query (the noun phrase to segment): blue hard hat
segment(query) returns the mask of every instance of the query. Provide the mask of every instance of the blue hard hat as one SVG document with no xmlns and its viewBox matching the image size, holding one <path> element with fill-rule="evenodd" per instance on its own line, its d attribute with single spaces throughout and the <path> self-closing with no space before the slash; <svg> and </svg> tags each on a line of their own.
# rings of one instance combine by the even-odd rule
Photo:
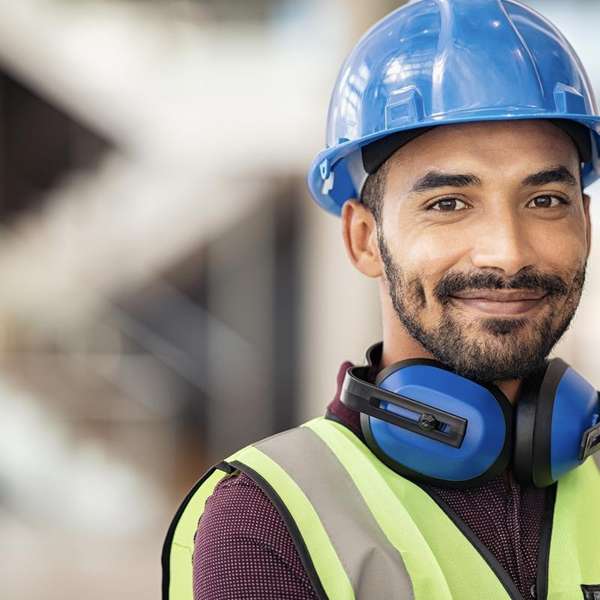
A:
<svg viewBox="0 0 600 600">
<path fill-rule="evenodd" d="M 310 191 L 318 204 L 338 216 L 345 200 L 359 197 L 367 175 L 377 169 L 375 164 L 365 164 L 365 157 L 376 142 L 394 135 L 408 140 L 432 126 L 488 120 L 553 119 L 584 131 L 588 150 L 582 158 L 582 179 L 585 187 L 600 177 L 600 118 L 589 79 L 575 51 L 556 27 L 537 12 L 516 0 L 414 0 L 381 19 L 361 38 L 342 66 L 332 94 L 327 121 L 326 148 L 313 160 L 308 177 Z"/>
</svg>

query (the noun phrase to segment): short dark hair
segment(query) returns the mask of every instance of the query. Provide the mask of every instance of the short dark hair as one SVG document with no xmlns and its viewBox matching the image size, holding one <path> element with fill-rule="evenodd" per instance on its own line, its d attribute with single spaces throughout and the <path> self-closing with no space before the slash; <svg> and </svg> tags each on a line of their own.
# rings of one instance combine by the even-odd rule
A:
<svg viewBox="0 0 600 600">
<path fill-rule="evenodd" d="M 385 186 L 390 165 L 390 160 L 388 159 L 372 174 L 367 177 L 360 196 L 360 200 L 372 213 L 377 225 L 381 226 L 381 216 L 383 205 L 383 198 L 385 190 Z"/>
</svg>

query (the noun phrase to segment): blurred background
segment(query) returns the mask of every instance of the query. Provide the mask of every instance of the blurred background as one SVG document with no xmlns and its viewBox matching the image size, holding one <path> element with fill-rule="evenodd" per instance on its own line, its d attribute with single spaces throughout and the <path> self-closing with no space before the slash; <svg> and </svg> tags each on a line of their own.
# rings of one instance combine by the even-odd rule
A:
<svg viewBox="0 0 600 600">
<path fill-rule="evenodd" d="M 245 444 L 323 413 L 334 392 L 336 371 L 343 360 L 362 361 L 366 347 L 381 337 L 376 284 L 353 270 L 345 257 L 338 220 L 320 210 L 309 198 L 304 177 L 313 155 L 322 148 L 328 97 L 342 59 L 365 29 L 401 2 L 386 0 L 104 0 L 7 0 L 0 3 L 0 591 L 2 600 L 134 598 L 156 600 L 160 597 L 160 551 L 165 532 L 180 500 L 208 465 Z M 600 6 L 596 0 L 531 2 L 560 26 L 582 57 L 598 94 L 600 90 L 600 54 L 597 39 Z M 600 329 L 595 307 L 600 300 L 600 265 L 597 244 L 590 262 L 587 288 L 575 323 L 557 351 L 600 387 L 595 351 Z M 593 203 L 594 220 L 600 218 L 599 200 Z"/>
</svg>

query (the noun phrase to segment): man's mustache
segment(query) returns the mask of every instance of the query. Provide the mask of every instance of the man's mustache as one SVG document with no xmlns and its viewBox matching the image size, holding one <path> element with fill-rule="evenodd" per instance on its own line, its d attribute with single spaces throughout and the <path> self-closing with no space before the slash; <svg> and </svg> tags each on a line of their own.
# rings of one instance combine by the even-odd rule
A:
<svg viewBox="0 0 600 600">
<path fill-rule="evenodd" d="M 450 272 L 443 276 L 434 289 L 434 294 L 441 302 L 460 292 L 484 289 L 525 289 L 545 292 L 547 296 L 557 296 L 566 295 L 569 291 L 569 287 L 563 279 L 556 275 L 543 273 L 533 268 L 524 268 L 511 278 L 504 278 L 494 272 L 458 273 Z"/>
</svg>

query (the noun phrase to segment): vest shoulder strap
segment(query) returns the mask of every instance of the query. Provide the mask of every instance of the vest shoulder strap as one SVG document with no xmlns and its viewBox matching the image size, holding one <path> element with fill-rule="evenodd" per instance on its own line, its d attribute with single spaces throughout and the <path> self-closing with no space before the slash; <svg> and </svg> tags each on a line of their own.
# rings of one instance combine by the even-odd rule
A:
<svg viewBox="0 0 600 600">
<path fill-rule="evenodd" d="M 400 554 L 381 529 L 351 478 L 338 459 L 321 438 L 309 427 L 302 426 L 274 436 L 241 451 L 228 459 L 232 465 L 245 472 L 256 481 L 279 509 L 294 539 L 306 570 L 319 596 L 336 600 L 397 598 L 402 600 L 414 598 L 412 583 Z"/>
</svg>

